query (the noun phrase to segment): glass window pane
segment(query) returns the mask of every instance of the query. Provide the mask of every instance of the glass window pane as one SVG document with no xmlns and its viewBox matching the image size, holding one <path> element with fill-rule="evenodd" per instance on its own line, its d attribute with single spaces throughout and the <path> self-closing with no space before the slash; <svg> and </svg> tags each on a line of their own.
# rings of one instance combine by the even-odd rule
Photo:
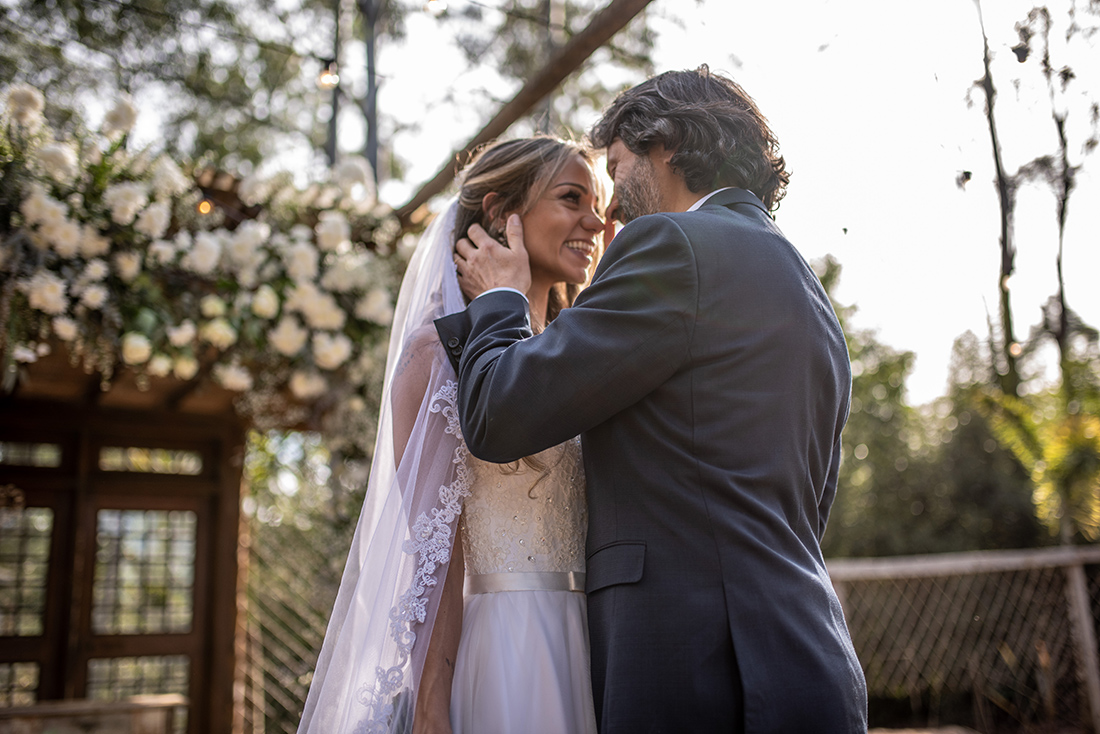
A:
<svg viewBox="0 0 1100 734">
<path fill-rule="evenodd" d="M 43 629 L 50 543 L 53 521 L 53 510 L 49 508 L 32 507 L 23 509 L 0 508 L 0 636 L 38 636 L 43 634 Z"/>
<path fill-rule="evenodd" d="M 190 659 L 185 655 L 169 655 L 120 658 L 91 659 L 88 663 L 87 697 L 94 700 L 115 701 L 138 695 L 163 694 L 180 694 L 185 696 L 189 694 Z M 186 730 L 187 710 L 182 707 L 175 712 L 172 731 L 182 734 Z"/>
<path fill-rule="evenodd" d="M 24 662 L 20 663 L 0 663 L 0 707 L 22 706 L 36 703 L 39 680 L 39 667 L 37 663 Z"/>
<path fill-rule="evenodd" d="M 186 633 L 191 629 L 193 614 L 193 590 L 197 517 L 192 511 L 100 510 L 98 514 L 96 567 L 93 589 L 92 629 L 96 634 L 131 634 Z M 180 546 L 190 549 L 189 553 L 178 553 Z"/>
<path fill-rule="evenodd" d="M 61 446 L 57 444 L 47 443 L 12 442 L 0 442 L 0 465 L 5 465 L 56 468 L 60 466 L 62 457 Z"/>
<path fill-rule="evenodd" d="M 100 449 L 99 464 L 100 471 L 148 473 L 198 476 L 202 471 L 203 463 L 201 454 L 194 451 L 131 447 L 104 447 Z"/>
</svg>

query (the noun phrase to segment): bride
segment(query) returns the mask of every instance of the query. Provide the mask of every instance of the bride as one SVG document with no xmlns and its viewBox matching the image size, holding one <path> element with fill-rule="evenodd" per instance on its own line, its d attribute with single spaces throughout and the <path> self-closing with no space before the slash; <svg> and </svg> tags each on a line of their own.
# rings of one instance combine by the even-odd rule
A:
<svg viewBox="0 0 1100 734">
<path fill-rule="evenodd" d="M 575 439 L 509 465 L 486 464 L 469 454 L 463 442 L 455 404 L 457 384 L 445 350 L 434 330 L 433 319 L 464 309 L 452 258 L 454 244 L 475 223 L 501 239 L 508 215 L 521 215 L 531 269 L 530 319 L 536 333 L 568 305 L 591 276 L 601 245 L 605 191 L 594 169 L 594 153 L 579 144 L 543 136 L 492 144 L 480 153 L 466 171 L 459 194 L 428 228 L 412 257 L 398 299 L 389 350 L 375 453 L 368 491 L 298 731 L 302 734 L 348 734 L 453 732 L 457 734 L 596 732 L 590 681 L 584 582 L 585 495 L 579 442 Z"/>
</svg>

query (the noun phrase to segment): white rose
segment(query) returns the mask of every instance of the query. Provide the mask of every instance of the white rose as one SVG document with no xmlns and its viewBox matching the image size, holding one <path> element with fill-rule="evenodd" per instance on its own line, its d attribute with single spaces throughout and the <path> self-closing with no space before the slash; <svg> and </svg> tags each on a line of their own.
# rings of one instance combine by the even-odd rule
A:
<svg viewBox="0 0 1100 734">
<path fill-rule="evenodd" d="M 295 281 L 307 281 L 317 277 L 319 252 L 308 242 L 298 241 L 285 250 L 283 255 L 288 275 Z"/>
<path fill-rule="evenodd" d="M 38 356 L 35 350 L 25 345 L 17 345 L 13 351 L 13 357 L 17 362 L 28 363 L 33 363 L 38 360 Z"/>
<path fill-rule="evenodd" d="M 153 167 L 152 183 L 155 194 L 158 199 L 167 199 L 184 193 L 192 186 L 191 182 L 183 173 L 174 161 L 169 156 L 160 156 Z"/>
<path fill-rule="evenodd" d="M 237 340 L 237 331 L 223 318 L 216 318 L 202 325 L 199 331 L 199 336 L 205 341 L 213 345 L 218 349 L 223 351 L 233 345 Z"/>
<path fill-rule="evenodd" d="M 123 361 L 127 364 L 132 365 L 142 364 L 149 360 L 152 353 L 152 348 L 149 340 L 145 335 L 135 332 L 129 332 L 123 335 L 121 345 L 121 353 Z"/>
<path fill-rule="evenodd" d="M 252 376 L 246 368 L 238 364 L 234 364 L 226 365 L 220 364 L 215 366 L 213 370 L 215 378 L 224 387 L 229 390 L 240 392 L 246 391 L 251 389 L 253 384 Z"/>
<path fill-rule="evenodd" d="M 250 289 L 255 287 L 259 279 L 256 271 L 250 268 L 237 273 L 237 282 L 240 287 Z"/>
<path fill-rule="evenodd" d="M 62 316 L 57 316 L 51 321 L 53 332 L 59 339 L 70 342 L 76 339 L 79 332 L 77 323 L 73 319 Z"/>
<path fill-rule="evenodd" d="M 43 357 L 49 355 L 52 350 L 50 344 L 43 342 L 39 342 L 36 347 L 36 353 L 39 357 Z"/>
<path fill-rule="evenodd" d="M 274 289 L 270 286 L 265 284 L 259 287 L 256 291 L 251 303 L 251 310 L 258 317 L 268 319 L 273 318 L 277 315 L 279 307 L 279 301 L 278 296 Z"/>
<path fill-rule="evenodd" d="M 100 281 L 107 277 L 109 272 L 107 264 L 101 259 L 96 258 L 88 261 L 82 274 L 81 279 L 91 282 L 95 282 Z"/>
<path fill-rule="evenodd" d="M 225 302 L 217 296 L 211 294 L 202 298 L 200 302 L 200 309 L 203 315 L 208 318 L 213 318 L 225 315 L 227 310 Z"/>
<path fill-rule="evenodd" d="M 138 218 L 134 226 L 135 230 L 151 239 L 158 239 L 164 235 L 170 223 L 171 217 L 171 209 L 168 202 L 160 201 L 149 205 Z"/>
<path fill-rule="evenodd" d="M 142 263 L 141 255 L 137 252 L 126 251 L 116 253 L 114 261 L 115 268 L 121 280 L 126 283 L 131 283 L 140 274 Z"/>
<path fill-rule="evenodd" d="M 326 186 L 319 188 L 315 185 L 304 193 L 311 193 L 310 202 L 314 208 L 321 210 L 331 209 L 335 204 L 338 197 L 341 193 L 337 187 L 333 186 Z"/>
<path fill-rule="evenodd" d="M 294 371 L 288 384 L 293 395 L 298 398 L 304 400 L 314 398 L 324 394 L 328 387 L 327 381 L 318 373 L 314 372 Z"/>
<path fill-rule="evenodd" d="M 148 249 L 148 258 L 149 262 L 159 265 L 166 265 L 171 263 L 174 259 L 177 251 L 175 246 L 172 242 L 165 240 L 159 239 L 151 243 Z"/>
<path fill-rule="evenodd" d="M 80 224 L 71 220 L 64 220 L 43 224 L 39 232 L 61 257 L 68 258 L 75 257 L 80 251 L 82 232 Z"/>
<path fill-rule="evenodd" d="M 176 377 L 181 380 L 187 381 L 191 379 L 197 374 L 199 367 L 197 360 L 193 357 L 186 355 L 181 355 L 175 359 L 173 366 L 173 372 Z"/>
<path fill-rule="evenodd" d="M 316 329 L 336 330 L 342 328 L 346 320 L 346 315 L 332 295 L 321 291 L 312 283 L 305 282 L 296 284 L 288 295 L 286 306 L 288 310 L 296 310 L 301 312 L 310 326 Z"/>
<path fill-rule="evenodd" d="M 82 229 L 82 233 L 80 245 L 80 252 L 83 257 L 89 258 L 107 254 L 110 249 L 110 240 L 100 234 L 98 228 L 90 224 L 85 224 Z"/>
<path fill-rule="evenodd" d="M 107 289 L 104 286 L 97 284 L 86 287 L 81 294 L 80 302 L 92 310 L 99 309 L 106 303 L 108 295 Z"/>
<path fill-rule="evenodd" d="M 301 327 L 295 318 L 284 316 L 275 328 L 268 332 L 268 338 L 272 346 L 280 353 L 286 356 L 293 356 L 299 353 L 305 344 L 309 334 L 308 330 Z"/>
<path fill-rule="evenodd" d="M 47 173 L 56 181 L 62 184 L 68 184 L 72 182 L 78 170 L 76 153 L 72 146 L 64 143 L 51 143 L 42 147 L 38 154 L 39 161 Z"/>
<path fill-rule="evenodd" d="M 161 353 L 156 353 L 149 361 L 146 368 L 147 372 L 152 375 L 158 377 L 164 377 L 171 373 L 173 365 L 173 361 L 168 355 Z"/>
<path fill-rule="evenodd" d="M 136 182 L 124 182 L 109 186 L 104 193 L 103 198 L 104 202 L 111 211 L 112 220 L 117 224 L 126 225 L 131 224 L 137 215 L 148 203 L 148 191 L 144 185 Z"/>
<path fill-rule="evenodd" d="M 53 273 L 45 270 L 39 271 L 26 283 L 28 302 L 32 308 L 51 314 L 56 315 L 64 313 L 68 306 L 68 300 L 66 296 L 67 284 L 59 277 Z"/>
<path fill-rule="evenodd" d="M 312 346 L 314 361 L 317 366 L 323 369 L 333 370 L 339 367 L 350 357 L 352 349 L 351 340 L 345 335 L 341 333 L 330 334 L 326 333 L 317 333 L 313 335 Z"/>
<path fill-rule="evenodd" d="M 268 224 L 254 220 L 247 220 L 239 225 L 234 231 L 232 237 L 233 243 L 248 251 L 254 250 L 267 242 L 271 235 L 271 229 Z"/>
<path fill-rule="evenodd" d="M 44 97 L 41 91 L 28 85 L 15 85 L 10 88 L 7 101 L 7 109 L 15 122 L 32 132 L 36 131 L 43 123 Z"/>
<path fill-rule="evenodd" d="M 308 242 L 312 240 L 313 231 L 308 225 L 302 224 L 297 224 L 292 226 L 289 232 L 290 238 L 296 242 Z"/>
<path fill-rule="evenodd" d="M 195 325 L 191 320 L 185 320 L 175 327 L 168 327 L 166 330 L 169 341 L 173 346 L 182 347 L 191 343 L 194 339 L 197 333 Z"/>
<path fill-rule="evenodd" d="M 341 258 L 326 270 L 320 282 L 322 286 L 331 291 L 342 293 L 364 290 L 369 281 L 368 258 L 359 256 Z"/>
<path fill-rule="evenodd" d="M 66 220 L 67 214 L 67 209 L 64 203 L 53 198 L 43 189 L 39 186 L 34 186 L 29 195 L 20 203 L 20 210 L 29 225 L 41 225 L 55 223 Z"/>
<path fill-rule="evenodd" d="M 372 201 L 374 197 L 373 175 L 368 161 L 360 156 L 350 156 L 343 159 L 333 172 L 333 180 L 341 188 L 345 195 L 358 201 Z"/>
<path fill-rule="evenodd" d="M 270 195 L 272 186 L 271 181 L 258 175 L 252 175 L 244 178 L 239 184 L 237 190 L 237 194 L 241 202 L 249 206 L 254 206 L 263 203 Z"/>
<path fill-rule="evenodd" d="M 137 110 L 128 96 L 122 96 L 105 117 L 102 129 L 103 134 L 109 137 L 117 133 L 124 134 L 129 132 L 133 127 L 137 118 Z"/>
<path fill-rule="evenodd" d="M 355 314 L 357 318 L 371 321 L 381 325 L 388 325 L 392 321 L 394 310 L 389 295 L 383 288 L 373 288 L 356 305 Z"/>
<path fill-rule="evenodd" d="M 205 275 L 211 273 L 217 265 L 221 256 L 221 244 L 215 236 L 207 232 L 200 232 L 195 235 L 192 248 L 184 259 L 184 265 L 194 272 Z"/>
<path fill-rule="evenodd" d="M 350 247 L 350 226 L 344 214 L 338 211 L 324 211 L 319 214 L 319 221 L 315 228 L 318 246 L 321 250 L 332 251 L 346 244 Z"/>
</svg>

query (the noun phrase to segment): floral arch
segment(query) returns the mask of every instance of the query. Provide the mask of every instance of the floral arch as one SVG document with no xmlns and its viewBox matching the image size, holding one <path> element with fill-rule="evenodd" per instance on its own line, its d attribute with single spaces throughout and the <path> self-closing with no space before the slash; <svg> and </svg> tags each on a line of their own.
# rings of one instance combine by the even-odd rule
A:
<svg viewBox="0 0 1100 734">
<path fill-rule="evenodd" d="M 22 607 L 0 610 L 0 647 L 15 652 L 0 655 L 0 702 L 93 696 L 97 675 L 120 661 L 144 660 L 138 633 L 152 634 L 169 675 L 185 675 L 191 700 L 184 726 L 188 731 L 228 731 L 231 716 L 237 580 L 237 530 L 244 429 L 299 428 L 320 431 L 331 449 L 353 458 L 370 456 L 394 294 L 405 264 L 399 220 L 374 197 L 368 167 L 356 158 L 342 162 L 328 181 L 299 189 L 288 174 L 240 179 L 126 146 L 136 109 L 124 99 L 109 112 L 100 130 L 62 137 L 45 122 L 43 94 L 29 86 L 10 86 L 0 118 L 0 489 L 0 532 L 40 555 L 8 559 L 12 568 L 43 567 L 37 576 L 14 572 Z M 157 611 L 163 625 L 133 622 L 125 592 L 103 585 L 135 565 L 170 576 L 163 598 L 141 599 L 136 619 Z M 148 555 L 175 546 L 192 548 L 183 565 Z M 21 690 L 19 666 L 38 666 Z M 114 599 L 111 613 L 100 610 L 104 598 Z M 70 627 L 57 622 L 72 610 Z M 78 640 L 67 651 L 58 639 Z"/>
</svg>

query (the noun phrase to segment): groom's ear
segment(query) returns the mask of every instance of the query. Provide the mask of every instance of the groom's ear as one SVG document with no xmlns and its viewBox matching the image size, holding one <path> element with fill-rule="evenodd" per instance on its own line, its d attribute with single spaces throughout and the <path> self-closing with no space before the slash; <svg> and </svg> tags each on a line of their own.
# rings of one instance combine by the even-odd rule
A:
<svg viewBox="0 0 1100 734">
<path fill-rule="evenodd" d="M 671 159 L 676 153 L 675 149 L 666 148 L 662 143 L 656 143 L 649 149 L 648 154 L 654 162 L 660 162 L 666 164 L 671 168 Z"/>
</svg>

